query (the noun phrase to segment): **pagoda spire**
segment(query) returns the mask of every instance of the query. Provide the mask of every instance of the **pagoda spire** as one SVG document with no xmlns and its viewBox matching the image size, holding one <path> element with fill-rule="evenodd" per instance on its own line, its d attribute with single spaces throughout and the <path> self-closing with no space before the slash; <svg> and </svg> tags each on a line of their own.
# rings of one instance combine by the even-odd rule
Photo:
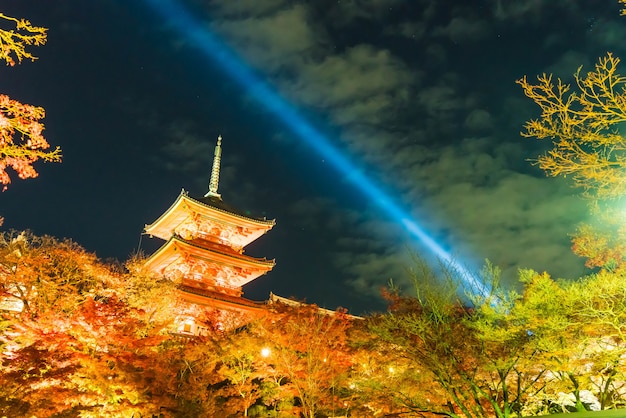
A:
<svg viewBox="0 0 626 418">
<path fill-rule="evenodd" d="M 221 158 L 221 144 L 222 138 L 219 134 L 218 138 L 214 153 L 214 157 L 210 180 L 209 185 L 209 191 L 205 195 L 205 197 L 215 197 L 221 200 L 221 194 L 217 193 L 218 187 L 220 168 Z"/>
</svg>

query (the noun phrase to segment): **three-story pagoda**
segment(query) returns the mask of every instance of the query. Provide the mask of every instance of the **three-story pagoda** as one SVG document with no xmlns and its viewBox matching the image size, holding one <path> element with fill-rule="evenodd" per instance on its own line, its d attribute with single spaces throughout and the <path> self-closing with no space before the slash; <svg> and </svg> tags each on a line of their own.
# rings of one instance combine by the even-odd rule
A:
<svg viewBox="0 0 626 418">
<path fill-rule="evenodd" d="M 224 203 L 218 190 L 221 154 L 221 135 L 217 141 L 208 192 L 202 197 L 192 197 L 183 189 L 173 204 L 153 223 L 145 226 L 145 234 L 163 239 L 167 242 L 146 260 L 145 266 L 151 271 L 177 282 L 181 297 L 184 301 L 222 310 L 250 313 L 264 309 L 264 302 L 256 302 L 242 297 L 242 286 L 271 270 L 275 264 L 274 260 L 252 257 L 244 254 L 244 247 L 267 232 L 275 225 L 275 221 L 248 216 Z M 186 326 L 183 332 L 199 333 Z"/>
</svg>

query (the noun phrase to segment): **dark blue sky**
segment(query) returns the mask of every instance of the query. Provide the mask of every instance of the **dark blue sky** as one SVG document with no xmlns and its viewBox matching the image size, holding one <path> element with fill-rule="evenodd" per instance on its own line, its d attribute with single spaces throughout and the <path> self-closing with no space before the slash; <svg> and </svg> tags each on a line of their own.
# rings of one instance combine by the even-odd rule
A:
<svg viewBox="0 0 626 418">
<path fill-rule="evenodd" d="M 570 254 L 568 236 L 586 216 L 585 205 L 565 181 L 549 179 L 525 161 L 541 152 L 543 144 L 519 138 L 523 122 L 538 112 L 514 82 L 522 76 L 551 72 L 567 78 L 581 65 L 589 67 L 608 50 L 623 57 L 626 20 L 620 17 L 618 2 L 589 0 L 572 2 L 432 1 L 368 0 L 356 2 L 260 0 L 179 1 L 266 81 L 378 184 L 460 261 L 478 269 L 486 257 L 503 268 L 506 280 L 514 286 L 517 267 L 546 270 L 556 276 L 574 278 L 583 272 L 581 260 Z M 39 165 L 40 178 L 15 182 L 0 197 L 0 211 L 7 227 L 71 238 L 102 258 L 126 259 L 138 246 L 143 226 L 157 218 L 185 187 L 194 196 L 206 193 L 216 135 L 224 136 L 220 193 L 228 204 L 278 220 L 274 229 L 248 248 L 247 254 L 277 259 L 276 270 L 245 288 L 247 297 L 264 300 L 270 291 L 334 308 L 340 304 L 357 313 L 383 308 L 377 292 L 392 278 L 408 289 L 409 252 L 428 253 L 336 170 L 230 78 L 228 72 L 203 54 L 202 49 L 172 27 L 145 2 L 65 1 L 47 2 L 24 0 L 3 6 L 3 12 L 49 28 L 48 44 L 33 51 L 40 60 L 1 70 L 0 90 L 18 100 L 46 108 L 46 138 L 63 149 L 64 163 Z M 143 237 L 142 248 L 149 253 L 161 243 Z"/>
</svg>

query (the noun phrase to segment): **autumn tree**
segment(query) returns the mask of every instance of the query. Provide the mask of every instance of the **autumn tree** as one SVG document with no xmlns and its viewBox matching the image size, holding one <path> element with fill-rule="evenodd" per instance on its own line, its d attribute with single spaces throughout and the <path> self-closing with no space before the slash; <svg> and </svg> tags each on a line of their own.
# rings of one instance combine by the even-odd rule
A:
<svg viewBox="0 0 626 418">
<path fill-rule="evenodd" d="M 418 414 L 469 418 L 510 417 L 520 413 L 526 402 L 543 389 L 540 380 L 546 369 L 535 358 L 536 346 L 523 317 L 516 314 L 513 308 L 519 299 L 517 293 L 504 290 L 499 284 L 499 271 L 489 264 L 482 275 L 488 290 L 483 294 L 464 293 L 460 275 L 452 269 L 444 267 L 440 272 L 433 271 L 425 262 L 418 261 L 414 274 L 415 294 L 406 296 L 394 289 L 387 297 L 391 303 L 388 313 L 370 319 L 370 330 L 388 349 L 397 349 L 399 357 L 409 362 L 410 366 L 402 365 L 406 371 L 421 370 L 413 377 L 415 385 L 406 384 L 393 395 L 406 407 Z M 410 392 L 410 388 L 426 380 L 433 383 L 423 388 L 421 393 Z M 410 379 L 411 375 L 405 372 L 401 378 Z"/>
<path fill-rule="evenodd" d="M 176 352 L 171 354 L 170 363 L 175 370 L 174 378 L 171 382 L 171 392 L 177 401 L 176 416 L 227 416 L 240 414 L 246 417 L 251 406 L 259 403 L 262 408 L 266 380 L 271 377 L 261 353 L 261 344 L 257 336 L 249 331 L 249 325 L 235 327 L 224 325 L 241 324 L 243 316 L 235 312 L 226 312 L 202 305 L 188 306 L 183 305 L 179 312 L 184 319 L 191 315 L 196 325 L 202 324 L 202 331 L 199 335 L 179 334 Z M 249 317 L 245 324 L 251 321 Z"/>
<path fill-rule="evenodd" d="M 574 75 L 574 87 L 558 79 L 554 81 L 553 76 L 544 74 L 538 77 L 536 84 L 529 82 L 525 76 L 518 81 L 527 97 L 531 98 L 541 109 L 540 118 L 526 122 L 523 136 L 551 140 L 553 144 L 550 150 L 536 159 L 536 164 L 550 176 L 572 177 L 575 186 L 581 187 L 585 196 L 590 198 L 592 220 L 580 226 L 572 238 L 574 252 L 585 258 L 587 267 L 605 269 L 609 271 L 623 270 L 626 266 L 626 230 L 622 221 L 621 210 L 611 200 L 620 199 L 626 192 L 626 141 L 620 131 L 621 126 L 626 120 L 626 78 L 617 71 L 620 60 L 609 53 L 600 59 L 592 72 L 583 73 L 581 66 Z"/>
<path fill-rule="evenodd" d="M 177 283 L 160 276 L 156 275 L 145 268 L 145 258 L 142 253 L 135 254 L 122 266 L 118 266 L 122 273 L 116 276 L 121 279 L 111 286 L 121 291 L 123 295 L 123 300 L 131 307 L 139 310 L 141 314 L 146 320 L 146 324 L 163 328 L 168 328 L 174 325 L 176 319 L 183 307 L 177 293 Z"/>
<path fill-rule="evenodd" d="M 575 308 L 568 310 L 569 319 L 565 322 L 570 330 L 549 344 L 553 350 L 550 357 L 551 374 L 567 386 L 574 399 L 572 405 L 577 411 L 583 408 L 581 394 L 584 390 L 597 396 L 598 409 L 617 406 L 623 397 L 621 370 L 624 346 L 621 325 L 623 310 L 626 305 L 621 288 L 626 272 L 626 228 L 623 221 L 623 198 L 626 191 L 626 154 L 626 142 L 619 129 L 626 120 L 626 78 L 617 71 L 620 60 L 610 53 L 600 58 L 593 71 L 583 74 L 581 66 L 574 75 L 574 87 L 546 74 L 538 77 L 538 84 L 532 84 L 524 77 L 518 81 L 526 95 L 540 106 L 541 118 L 526 122 L 524 136 L 552 140 L 553 148 L 535 161 L 549 176 L 571 176 L 576 186 L 582 187 L 585 195 L 590 198 L 592 220 L 579 226 L 572 239 L 573 251 L 586 259 L 586 266 L 598 272 L 569 286 L 566 292 L 561 291 L 559 312 L 565 312 L 563 301 L 568 300 Z M 534 278 L 530 288 L 537 287 Z M 626 5 L 625 0 L 618 0 L 622 5 Z M 626 9 L 622 9 L 622 15 L 626 15 Z"/>
<path fill-rule="evenodd" d="M 167 366 L 168 353 L 162 344 L 166 336 L 158 333 L 137 335 L 136 329 L 145 328 L 145 324 L 122 302 L 113 296 L 103 300 L 88 299 L 74 311 L 70 319 L 66 315 L 49 313 L 40 317 L 37 321 L 15 321 L 3 336 L 8 349 L 3 353 L 0 398 L 0 411 L 9 416 L 46 416 L 55 415 L 96 417 L 140 414 L 149 416 L 162 410 L 172 409 L 176 404 L 165 383 L 175 374 Z"/>
<path fill-rule="evenodd" d="M 37 237 L 25 232 L 7 232 L 0 235 L 0 316 L 2 327 L 0 341 L 4 348 L 0 357 L 0 412 L 7 416 L 48 416 L 52 415 L 115 416 L 122 414 L 153 414 L 176 405 L 167 388 L 167 377 L 176 375 L 169 367 L 167 321 L 157 320 L 127 297 L 128 282 L 133 278 L 104 264 L 71 241 L 59 241 L 50 237 Z M 168 301 L 164 294 L 161 300 Z"/>
<path fill-rule="evenodd" d="M 616 71 L 620 60 L 609 53 L 596 64 L 595 70 L 583 74 L 581 66 L 574 75 L 575 88 L 559 79 L 554 81 L 552 75 L 543 74 L 537 78 L 538 84 L 533 84 L 524 77 L 517 81 L 521 86 L 526 96 L 533 100 L 541 109 L 541 118 L 527 122 L 522 136 L 553 140 L 553 148 L 536 160 L 539 167 L 551 176 L 571 176 L 576 186 L 582 187 L 587 194 L 601 198 L 622 196 L 626 191 L 626 177 L 623 172 L 626 165 L 626 142 L 619 132 L 620 125 L 626 121 L 626 79 Z"/>
<path fill-rule="evenodd" d="M 601 271 L 590 276 L 583 281 L 574 285 L 576 294 L 580 295 L 576 309 L 576 317 L 582 328 L 586 338 L 581 343 L 585 349 L 583 358 L 586 366 L 586 384 L 588 389 L 596 395 L 601 409 L 606 409 L 626 406 L 626 283 L 623 277 L 607 271 Z M 588 366 L 593 363 L 592 367 Z"/>
<path fill-rule="evenodd" d="M 321 310 L 315 305 L 297 305 L 291 306 L 278 302 L 272 306 L 268 315 L 251 325 L 253 332 L 257 334 L 270 351 L 267 361 L 274 373 L 285 379 L 281 385 L 282 393 L 298 399 L 305 417 L 314 418 L 319 411 L 329 413 L 345 409 L 341 395 L 351 362 L 350 349 L 347 338 L 353 319 L 341 310 L 334 312 Z"/>
<path fill-rule="evenodd" d="M 538 273 L 531 270 L 520 270 L 521 293 L 506 291 L 499 285 L 499 271 L 488 263 L 482 275 L 489 291 L 481 294 L 458 292 L 462 281 L 451 271 L 443 278 L 424 264 L 415 270 L 416 294 L 407 296 L 396 292 L 386 293 L 391 305 L 388 313 L 370 318 L 368 324 L 378 348 L 392 363 L 382 363 L 376 367 L 369 366 L 370 388 L 380 392 L 417 414 L 472 418 L 527 416 L 553 412 L 594 410 L 618 408 L 626 405 L 625 349 L 624 338 L 626 334 L 626 291 L 623 278 L 605 270 L 576 281 L 554 280 L 546 273 Z M 384 397 L 376 400 L 378 405 L 384 405 Z M 390 367 L 394 374 L 385 373 L 384 368 Z M 403 384 L 395 386 L 394 379 L 399 379 Z M 458 293 L 466 296 L 462 304 Z"/>
<path fill-rule="evenodd" d="M 70 313 L 84 302 L 86 298 L 95 296 L 95 292 L 103 289 L 104 282 L 101 277 L 111 277 L 93 255 L 88 253 L 72 241 L 59 241 L 49 236 L 37 237 L 26 231 L 20 232 L 12 231 L 0 234 L 0 296 L 5 304 L 13 305 L 23 316 L 36 318 L 49 312 L 62 310 Z"/>
<path fill-rule="evenodd" d="M 581 400 L 581 393 L 579 384 L 582 374 L 580 344 L 584 339 L 580 324 L 575 317 L 576 307 L 575 303 L 579 294 L 571 291 L 572 282 L 555 281 L 546 273 L 540 273 L 530 270 L 520 270 L 520 280 L 523 286 L 523 291 L 507 309 L 505 326 L 520 327 L 529 340 L 529 352 L 528 361 L 518 364 L 517 371 L 521 371 L 532 377 L 540 391 L 534 391 L 520 407 L 519 411 L 527 415 L 535 415 L 539 413 L 560 412 L 565 408 L 561 400 L 565 394 L 576 399 L 574 403 L 580 410 L 584 410 Z M 500 324 L 491 324 L 490 327 L 497 330 Z"/>
<path fill-rule="evenodd" d="M 44 127 L 41 121 L 45 115 L 44 108 L 21 103 L 4 95 L 0 95 L 0 184 L 4 184 L 4 190 L 11 181 L 7 168 L 15 171 L 19 177 L 24 179 L 34 177 L 38 174 L 32 164 L 39 160 L 52 162 L 60 161 L 61 153 L 59 148 L 49 151 L 50 145 L 42 135 Z M 47 40 L 46 28 L 34 26 L 27 20 L 13 18 L 0 13 L 0 22 L 4 23 L 5 27 L 0 29 L 0 59 L 4 60 L 8 65 L 13 66 L 17 63 L 21 63 L 25 59 L 33 60 L 37 58 L 28 50 L 28 46 L 36 46 L 43 45 Z"/>
<path fill-rule="evenodd" d="M 446 396 L 437 386 L 433 385 L 430 375 L 408 357 L 402 347 L 381 341 L 376 334 L 369 331 L 372 318 L 367 319 L 361 324 L 357 324 L 351 331 L 349 337 L 353 352 L 352 366 L 349 376 L 349 385 L 351 389 L 350 410 L 357 416 L 368 416 L 377 417 L 410 414 L 412 405 L 440 405 L 445 404 Z"/>
<path fill-rule="evenodd" d="M 623 280 L 604 270 L 576 281 L 555 280 L 545 273 L 540 274 L 530 270 L 523 270 L 520 274 L 525 290 L 509 312 L 522 321 L 532 335 L 533 344 L 536 350 L 534 361 L 544 367 L 546 371 L 538 381 L 545 387 L 540 394 L 531 399 L 522 410 L 527 414 L 554 412 L 612 409 L 625 406 L 626 384 L 623 371 L 625 348 L 623 336 L 626 305 Z"/>
<path fill-rule="evenodd" d="M 238 405 L 234 405 L 234 409 L 230 410 L 233 405 L 228 405 L 228 398 L 234 396 L 232 387 L 230 387 L 226 377 L 222 372 L 224 351 L 221 344 L 227 337 L 223 332 L 214 329 L 208 335 L 196 337 L 183 342 L 179 347 L 179 352 L 171 358 L 176 371 L 176 378 L 173 382 L 172 392 L 177 399 L 178 413 L 182 416 L 216 416 L 220 413 L 229 414 L 239 412 Z"/>
</svg>

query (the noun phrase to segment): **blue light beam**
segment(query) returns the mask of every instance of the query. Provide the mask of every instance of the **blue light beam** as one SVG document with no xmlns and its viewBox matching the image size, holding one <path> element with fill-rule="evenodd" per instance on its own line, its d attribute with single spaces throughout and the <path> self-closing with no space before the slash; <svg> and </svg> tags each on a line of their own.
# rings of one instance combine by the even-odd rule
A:
<svg viewBox="0 0 626 418">
<path fill-rule="evenodd" d="M 432 238 L 396 203 L 370 179 L 361 172 L 341 153 L 332 144 L 329 139 L 317 130 L 268 84 L 262 80 L 226 45 L 222 42 L 183 7 L 174 0 L 143 0 L 170 25 L 183 35 L 209 59 L 218 63 L 225 74 L 234 80 L 252 97 L 271 112 L 300 138 L 344 175 L 362 192 L 393 219 L 397 220 L 409 234 L 418 239 L 438 257 L 454 269 L 474 291 L 484 295 L 488 294 L 488 288 L 467 269 L 456 261 L 449 253 Z"/>
</svg>

